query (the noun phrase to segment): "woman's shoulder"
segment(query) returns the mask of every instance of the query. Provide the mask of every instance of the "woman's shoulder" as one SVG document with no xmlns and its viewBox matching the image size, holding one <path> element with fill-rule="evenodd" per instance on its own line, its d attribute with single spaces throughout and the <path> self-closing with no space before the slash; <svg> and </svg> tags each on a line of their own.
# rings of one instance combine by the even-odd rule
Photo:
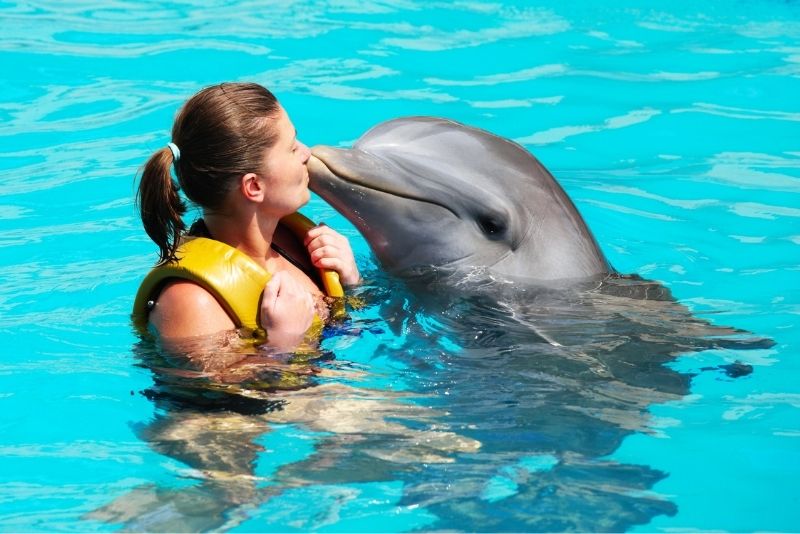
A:
<svg viewBox="0 0 800 534">
<path fill-rule="evenodd" d="M 211 334 L 236 328 L 234 323 L 214 296 L 198 284 L 188 280 L 174 279 L 167 282 L 161 291 L 149 317 L 149 321 L 162 337 L 179 338 Z"/>
</svg>

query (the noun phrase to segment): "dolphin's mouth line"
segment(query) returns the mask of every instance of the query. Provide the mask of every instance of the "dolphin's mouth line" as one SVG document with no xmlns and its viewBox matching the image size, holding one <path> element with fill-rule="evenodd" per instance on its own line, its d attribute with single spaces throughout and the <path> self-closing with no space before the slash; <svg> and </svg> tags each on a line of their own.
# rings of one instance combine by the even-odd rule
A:
<svg viewBox="0 0 800 534">
<path fill-rule="evenodd" d="M 318 161 L 328 170 L 331 175 L 349 184 L 381 193 L 418 202 L 439 206 L 452 214 L 457 218 L 461 218 L 453 209 L 442 203 L 429 199 L 385 187 L 381 187 L 371 184 L 367 184 L 362 181 L 350 176 L 346 173 L 336 172 L 326 161 L 316 156 L 312 156 Z"/>
</svg>

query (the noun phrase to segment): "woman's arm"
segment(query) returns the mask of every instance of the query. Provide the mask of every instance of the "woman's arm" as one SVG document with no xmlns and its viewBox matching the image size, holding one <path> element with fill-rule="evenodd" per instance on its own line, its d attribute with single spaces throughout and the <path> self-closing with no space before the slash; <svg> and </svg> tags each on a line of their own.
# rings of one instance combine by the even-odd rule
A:
<svg viewBox="0 0 800 534">
<path fill-rule="evenodd" d="M 150 322 L 164 341 L 211 335 L 235 329 L 235 324 L 211 293 L 192 281 L 176 280 L 167 284 L 160 294 L 149 318 Z M 304 339 L 305 332 L 310 328 L 315 312 L 313 298 L 304 287 L 289 274 L 284 272 L 276 272 L 265 287 L 261 302 L 259 321 L 267 334 L 266 344 L 276 349 L 289 351 L 297 347 Z"/>
<path fill-rule="evenodd" d="M 198 284 L 183 280 L 175 280 L 167 284 L 161 292 L 154 307 L 150 313 L 149 320 L 158 332 L 159 336 L 166 339 L 183 338 L 215 334 L 227 330 L 235 329 L 235 324 L 213 296 Z"/>
</svg>

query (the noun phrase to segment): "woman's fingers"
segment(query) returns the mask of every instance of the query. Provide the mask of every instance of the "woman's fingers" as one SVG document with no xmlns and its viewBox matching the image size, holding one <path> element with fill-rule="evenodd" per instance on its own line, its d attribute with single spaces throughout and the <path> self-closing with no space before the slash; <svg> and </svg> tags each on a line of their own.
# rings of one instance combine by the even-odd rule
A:
<svg viewBox="0 0 800 534">
<path fill-rule="evenodd" d="M 312 264 L 316 267 L 336 271 L 339 275 L 341 282 L 346 285 L 353 285 L 359 282 L 360 277 L 348 239 L 329 227 L 322 225 L 311 229 L 308 233 L 304 242 L 309 253 Z"/>
<path fill-rule="evenodd" d="M 260 320 L 262 328 L 266 330 L 269 343 L 277 348 L 289 350 L 295 347 L 303 340 L 305 333 L 311 326 L 315 313 L 313 297 L 304 287 L 289 274 L 282 272 L 276 272 L 265 286 L 260 312 Z"/>
<path fill-rule="evenodd" d="M 323 257 L 313 262 L 313 263 L 316 268 L 335 271 L 340 274 L 340 278 L 342 278 L 341 273 L 346 270 L 342 260 L 337 258 L 327 257 Z"/>
<path fill-rule="evenodd" d="M 349 242 L 345 237 L 326 226 L 319 226 L 309 230 L 304 241 L 306 247 L 310 250 L 314 250 L 326 246 L 332 246 L 338 248 L 349 248 Z"/>
<path fill-rule="evenodd" d="M 261 307 L 261 321 L 264 322 L 265 314 L 268 319 L 275 315 L 275 307 L 281 281 L 280 273 L 276 273 L 276 275 L 272 276 L 268 283 L 266 284 L 262 298 Z"/>
</svg>

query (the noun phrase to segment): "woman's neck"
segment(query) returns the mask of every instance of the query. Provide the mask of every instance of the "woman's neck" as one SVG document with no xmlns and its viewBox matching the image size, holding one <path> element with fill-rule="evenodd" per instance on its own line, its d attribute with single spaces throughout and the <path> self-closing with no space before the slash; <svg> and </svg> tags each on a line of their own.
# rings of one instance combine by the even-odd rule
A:
<svg viewBox="0 0 800 534">
<path fill-rule="evenodd" d="M 276 255 L 272 249 L 271 245 L 279 220 L 275 219 L 270 220 L 258 217 L 254 214 L 236 217 L 215 213 L 204 213 L 203 217 L 207 228 L 212 238 L 225 243 L 245 253 L 263 266 L 266 266 L 268 260 Z"/>
</svg>

